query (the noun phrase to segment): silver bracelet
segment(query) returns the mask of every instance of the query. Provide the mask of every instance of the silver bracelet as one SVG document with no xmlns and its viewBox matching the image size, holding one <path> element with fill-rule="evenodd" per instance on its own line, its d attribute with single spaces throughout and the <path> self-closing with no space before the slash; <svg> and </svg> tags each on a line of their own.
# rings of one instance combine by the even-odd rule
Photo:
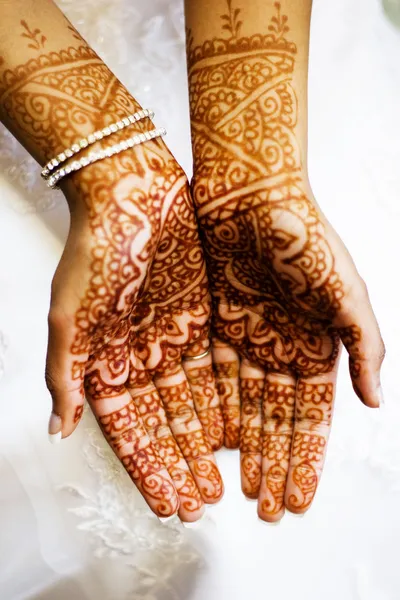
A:
<svg viewBox="0 0 400 600">
<path fill-rule="evenodd" d="M 162 136 L 166 134 L 165 128 L 159 128 L 143 133 L 137 134 L 110 147 L 95 152 L 91 152 L 86 156 L 74 161 L 70 164 L 56 171 L 46 179 L 48 187 L 53 188 L 57 187 L 57 183 L 64 177 L 70 173 L 78 171 L 88 165 L 108 157 L 110 157 L 123 151 L 138 145 L 146 141 Z"/>
<path fill-rule="evenodd" d="M 150 109 L 144 109 L 127 116 L 121 120 L 92 133 L 71 146 L 71 147 L 64 150 L 46 164 L 43 168 L 41 172 L 42 177 L 48 178 L 51 173 L 55 169 L 61 164 L 82 150 L 100 140 L 134 123 L 147 117 L 151 119 L 154 117 L 154 111 Z"/>
</svg>

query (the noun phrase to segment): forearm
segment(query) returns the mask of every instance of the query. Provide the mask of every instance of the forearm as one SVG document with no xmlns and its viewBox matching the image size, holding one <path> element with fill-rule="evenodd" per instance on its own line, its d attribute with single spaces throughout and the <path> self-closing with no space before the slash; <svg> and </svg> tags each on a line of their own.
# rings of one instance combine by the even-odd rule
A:
<svg viewBox="0 0 400 600">
<path fill-rule="evenodd" d="M 186 22 L 188 34 L 188 63 L 195 176 L 211 154 L 203 149 L 210 144 L 229 161 L 236 160 L 241 162 L 245 169 L 257 176 L 268 176 L 306 169 L 307 153 L 307 75 L 311 0 L 283 0 L 279 3 L 268 0 L 231 0 L 186 0 Z"/>
<path fill-rule="evenodd" d="M 1 0 L 0 8 L 0 119 L 41 165 L 58 153 L 93 132 L 137 110 L 139 106 L 131 95 L 81 37 L 59 9 L 51 0 Z M 151 125 L 146 120 L 129 127 L 129 133 L 150 129 Z M 123 134 L 111 136 L 113 144 Z"/>
</svg>

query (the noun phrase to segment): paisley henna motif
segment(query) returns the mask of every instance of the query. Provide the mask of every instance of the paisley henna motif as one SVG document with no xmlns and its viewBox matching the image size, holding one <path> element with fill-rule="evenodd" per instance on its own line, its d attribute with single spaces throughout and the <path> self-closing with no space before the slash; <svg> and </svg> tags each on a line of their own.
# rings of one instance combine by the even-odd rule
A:
<svg viewBox="0 0 400 600">
<path fill-rule="evenodd" d="M 180 369 L 182 355 L 195 346 L 207 342 L 211 309 L 204 258 L 186 177 L 161 140 L 154 140 L 83 169 L 65 180 L 65 191 L 69 204 L 79 208 L 80 224 L 68 253 L 70 264 L 61 263 L 56 276 L 61 283 L 55 287 L 59 296 L 52 299 L 66 321 L 64 332 L 72 340 L 65 361 L 70 372 L 63 375 L 66 380 L 72 379 L 82 401 L 84 391 L 109 442 L 153 509 L 159 514 L 170 514 L 177 509 L 181 493 L 180 515 L 184 518 L 202 508 L 200 491 L 169 426 L 169 419 L 180 422 L 179 442 L 188 458 L 195 463 L 200 458 L 203 471 L 199 481 L 213 502 L 221 492 L 222 484 L 213 461 L 211 447 L 197 415 L 187 383 L 182 396 L 180 387 L 161 398 L 151 385 L 152 378 L 173 376 Z M 0 68 L 0 113 L 4 122 L 42 164 L 79 140 L 139 109 L 139 104 L 58 12 L 54 17 L 70 47 L 47 48 L 48 33 L 23 25 L 32 48 L 25 64 L 10 68 L 2 61 Z M 195 387 L 196 405 L 203 407 L 205 424 L 209 434 L 220 438 L 223 425 L 216 396 L 211 402 L 209 382 L 203 376 Z M 129 126 L 129 133 L 148 131 L 154 127 L 148 118 Z M 118 132 L 96 143 L 103 147 L 126 138 L 127 132 Z M 81 415 L 79 406 L 71 420 L 77 421 Z M 197 428 L 185 430 L 194 421 Z"/>
<path fill-rule="evenodd" d="M 326 240 L 319 212 L 307 195 L 296 132 L 297 120 L 297 98 L 292 83 L 297 47 L 286 37 L 289 31 L 288 18 L 280 12 L 280 4 L 275 2 L 276 10 L 267 34 L 256 34 L 250 37 L 238 37 L 236 27 L 225 28 L 229 37 L 209 40 L 196 47 L 189 31 L 188 59 L 194 163 L 192 187 L 204 240 L 215 308 L 213 325 L 216 336 L 237 349 L 244 356 L 270 370 L 286 372 L 288 368 L 307 376 L 331 371 L 337 356 L 338 338 L 326 325 L 326 321 L 336 313 L 343 295 L 342 285 L 335 270 L 333 254 Z M 240 10 L 228 3 L 230 22 L 240 19 Z"/>
<path fill-rule="evenodd" d="M 220 401 L 216 391 L 214 376 L 211 364 L 206 366 L 186 368 L 185 370 L 187 378 L 189 382 L 197 414 L 213 450 L 218 450 L 221 446 L 223 441 L 224 425 L 223 417 L 220 406 Z"/>
<path fill-rule="evenodd" d="M 325 451 L 326 441 L 325 437 L 318 435 L 300 432 L 296 432 L 293 439 L 292 456 L 292 470 L 290 475 L 289 484 L 294 484 L 295 488 L 294 492 L 289 493 L 288 501 L 291 507 L 302 511 L 308 508 L 312 501 L 316 490 L 322 466 L 323 455 Z"/>
<path fill-rule="evenodd" d="M 244 22 L 245 4 L 228 0 L 222 19 L 221 35 L 210 39 L 196 39 L 206 28 L 192 20 L 187 39 L 188 71 L 194 166 L 192 189 L 204 245 L 214 311 L 212 321 L 213 336 L 268 373 L 265 384 L 261 426 L 251 399 L 251 385 L 260 392 L 263 384 L 242 382 L 241 447 L 242 486 L 246 494 L 255 497 L 259 486 L 259 515 L 272 521 L 282 516 L 285 507 L 300 512 L 308 506 L 315 491 L 308 480 L 299 478 L 301 473 L 319 473 L 322 467 L 324 448 L 321 440 L 317 457 L 313 435 L 326 441 L 332 416 L 334 372 L 339 352 L 339 333 L 332 325 L 342 309 L 345 291 L 327 235 L 325 221 L 310 192 L 298 124 L 298 96 L 294 80 L 298 50 L 290 35 L 290 23 L 279 2 L 274 2 L 270 23 Z M 227 400 L 233 389 L 222 365 L 216 364 L 216 378 L 224 412 L 227 437 L 232 417 Z M 306 457 L 308 446 L 314 458 L 309 463 L 299 462 L 299 447 Z M 355 330 L 350 327 L 346 345 L 357 343 Z M 198 14 L 194 3 L 188 1 L 188 15 Z M 353 378 L 360 367 L 357 360 L 351 364 Z"/>
<path fill-rule="evenodd" d="M 262 449 L 261 407 L 264 384 L 264 379 L 248 378 L 241 378 L 241 420 L 240 437 L 241 469 L 242 489 L 244 494 L 252 499 L 258 496 L 261 478 L 261 447 Z"/>
</svg>

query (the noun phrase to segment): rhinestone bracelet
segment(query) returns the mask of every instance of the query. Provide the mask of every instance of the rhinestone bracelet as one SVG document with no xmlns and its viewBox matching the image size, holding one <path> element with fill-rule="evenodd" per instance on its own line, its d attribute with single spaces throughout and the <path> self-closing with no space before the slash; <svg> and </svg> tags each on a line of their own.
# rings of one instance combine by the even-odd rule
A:
<svg viewBox="0 0 400 600">
<path fill-rule="evenodd" d="M 108 157 L 112 156 L 149 140 L 162 136 L 166 134 L 165 128 L 159 128 L 143 133 L 137 134 L 110 147 L 95 152 L 91 152 L 86 156 L 74 161 L 70 164 L 57 170 L 51 175 L 46 180 L 48 187 L 53 188 L 57 187 L 57 183 L 64 177 L 70 173 L 78 171 L 88 165 Z"/>
<path fill-rule="evenodd" d="M 91 134 L 86 138 L 84 138 L 70 147 L 64 150 L 46 164 L 43 168 L 41 172 L 42 177 L 48 178 L 52 171 L 61 164 L 82 150 L 100 140 L 134 123 L 147 117 L 151 119 L 154 117 L 154 111 L 150 109 L 144 109 L 127 116 L 122 119 Z"/>
</svg>

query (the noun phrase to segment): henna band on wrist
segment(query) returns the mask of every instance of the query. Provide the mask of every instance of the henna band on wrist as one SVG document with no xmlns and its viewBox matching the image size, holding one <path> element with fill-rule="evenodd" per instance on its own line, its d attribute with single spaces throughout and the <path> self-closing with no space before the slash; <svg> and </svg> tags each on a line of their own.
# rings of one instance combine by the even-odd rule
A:
<svg viewBox="0 0 400 600">
<path fill-rule="evenodd" d="M 127 116 L 120 120 L 112 124 L 94 132 L 60 153 L 46 164 L 41 171 L 41 175 L 46 179 L 48 178 L 53 170 L 61 164 L 82 150 L 100 140 L 134 123 L 147 117 L 151 119 L 154 117 L 154 111 L 150 109 L 144 109 Z"/>
<path fill-rule="evenodd" d="M 48 187 L 53 188 L 57 187 L 58 182 L 64 177 L 69 174 L 77 171 L 97 161 L 110 157 L 144 142 L 167 134 L 165 128 L 159 128 L 143 133 L 137 134 L 114 145 L 98 151 L 89 153 L 89 154 L 56 171 L 46 179 Z"/>
</svg>

